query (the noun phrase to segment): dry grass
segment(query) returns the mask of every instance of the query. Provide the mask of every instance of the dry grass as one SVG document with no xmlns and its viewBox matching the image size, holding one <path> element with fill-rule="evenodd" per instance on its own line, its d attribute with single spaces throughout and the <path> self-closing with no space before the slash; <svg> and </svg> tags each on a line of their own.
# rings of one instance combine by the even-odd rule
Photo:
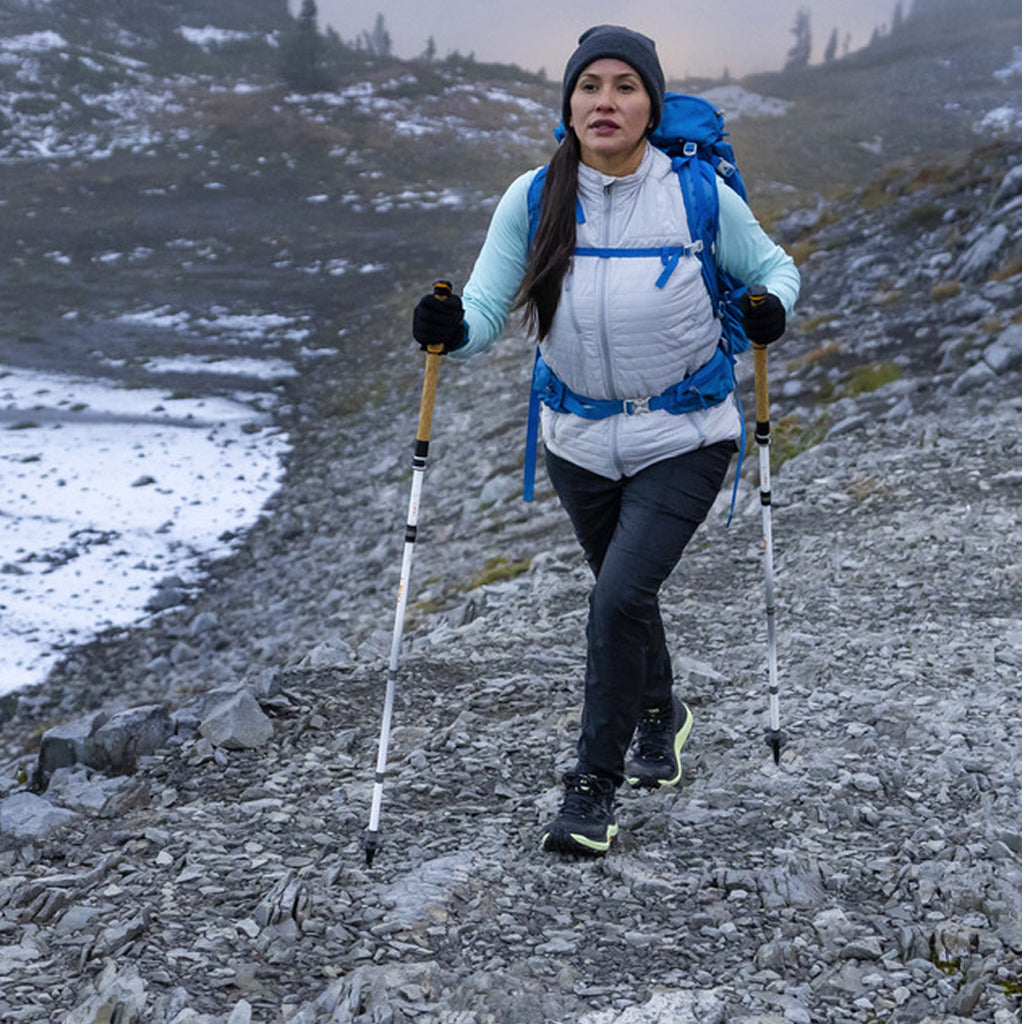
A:
<svg viewBox="0 0 1024 1024">
<path fill-rule="evenodd" d="M 963 288 L 962 284 L 959 281 L 951 280 L 937 283 L 931 290 L 931 297 L 933 301 L 942 301 L 960 294 Z"/>
<path fill-rule="evenodd" d="M 787 363 L 787 369 L 793 372 L 831 361 L 842 353 L 842 343 L 832 340 L 809 351 Z"/>
<path fill-rule="evenodd" d="M 993 281 L 1005 281 L 1022 274 L 1022 259 L 1021 252 L 1019 249 L 1013 253 L 1003 265 L 998 268 L 991 274 L 989 279 Z"/>
</svg>

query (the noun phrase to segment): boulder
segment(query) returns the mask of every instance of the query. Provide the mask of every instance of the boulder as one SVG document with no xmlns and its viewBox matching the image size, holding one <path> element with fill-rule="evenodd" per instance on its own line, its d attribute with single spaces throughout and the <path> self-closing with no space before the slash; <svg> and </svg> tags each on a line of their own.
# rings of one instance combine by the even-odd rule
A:
<svg viewBox="0 0 1024 1024">
<path fill-rule="evenodd" d="M 54 830 L 76 817 L 75 813 L 69 810 L 57 807 L 42 797 L 26 792 L 14 793 L 0 803 L 0 833 L 7 835 L 19 840 L 35 840 L 42 839 Z"/>
<path fill-rule="evenodd" d="M 247 690 L 241 690 L 212 710 L 200 725 L 199 732 L 215 746 L 231 749 L 256 748 L 269 741 L 273 735 L 273 724 L 263 712 L 253 695 Z"/>
<path fill-rule="evenodd" d="M 38 764 L 38 781 L 45 786 L 55 771 L 81 764 L 112 774 L 126 774 L 134 771 L 138 757 L 152 753 L 161 748 L 175 729 L 169 713 L 162 705 L 146 705 L 120 711 L 110 717 L 100 712 L 55 727 L 44 733 L 41 743 Z"/>
<path fill-rule="evenodd" d="M 112 716 L 96 728 L 88 738 L 84 763 L 91 767 L 115 774 L 134 772 L 138 757 L 153 753 L 162 747 L 173 732 L 173 725 L 169 712 L 163 705 L 154 704 L 125 709 Z"/>
<path fill-rule="evenodd" d="M 94 732 L 107 721 L 107 716 L 100 711 L 53 727 L 44 733 L 41 742 L 38 764 L 39 778 L 45 783 L 57 769 L 87 762 L 87 744 Z"/>
</svg>

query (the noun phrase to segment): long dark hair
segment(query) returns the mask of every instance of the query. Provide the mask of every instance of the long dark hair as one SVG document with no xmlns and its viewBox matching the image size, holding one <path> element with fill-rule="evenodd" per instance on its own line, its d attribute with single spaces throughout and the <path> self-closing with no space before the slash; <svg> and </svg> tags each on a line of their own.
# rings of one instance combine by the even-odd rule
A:
<svg viewBox="0 0 1024 1024">
<path fill-rule="evenodd" d="M 536 332 L 538 340 L 543 340 L 549 332 L 554 318 L 564 280 L 575 249 L 578 170 L 581 152 L 578 138 L 570 127 L 548 166 L 542 196 L 541 213 L 537 231 L 532 243 L 524 276 L 517 291 L 513 308 L 521 312 L 528 327 Z"/>
</svg>

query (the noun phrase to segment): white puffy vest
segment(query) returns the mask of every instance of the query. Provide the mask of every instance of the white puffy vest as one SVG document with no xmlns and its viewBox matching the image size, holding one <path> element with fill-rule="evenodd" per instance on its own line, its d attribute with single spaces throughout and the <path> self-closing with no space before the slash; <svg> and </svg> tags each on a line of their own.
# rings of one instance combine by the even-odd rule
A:
<svg viewBox="0 0 1024 1024">
<path fill-rule="evenodd" d="M 598 400 L 653 397 L 701 367 L 713 356 L 720 334 L 696 255 L 683 255 L 662 289 L 655 285 L 664 268 L 659 257 L 599 257 L 576 255 L 567 274 L 552 328 L 541 349 L 546 362 L 573 391 Z M 543 407 L 542 418 L 545 446 L 555 454 L 611 479 L 633 474 L 648 465 L 710 443 L 739 437 L 740 421 L 733 398 L 712 409 L 677 416 L 661 411 L 614 415 L 603 420 L 589 420 Z M 678 177 L 665 154 L 649 145 L 638 170 L 627 177 L 609 177 L 580 164 L 578 190 L 585 222 L 577 225 L 577 248 L 657 248 L 692 244 Z"/>
</svg>

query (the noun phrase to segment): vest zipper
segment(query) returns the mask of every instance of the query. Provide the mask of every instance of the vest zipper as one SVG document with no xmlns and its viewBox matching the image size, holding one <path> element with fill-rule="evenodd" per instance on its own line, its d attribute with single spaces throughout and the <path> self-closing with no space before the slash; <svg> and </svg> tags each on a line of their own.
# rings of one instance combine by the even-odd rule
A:
<svg viewBox="0 0 1024 1024">
<path fill-rule="evenodd" d="M 608 396 L 616 396 L 617 392 L 613 361 L 611 353 L 611 340 L 608 333 L 609 313 L 609 300 L 607 287 L 609 272 L 609 260 L 598 260 L 597 292 L 600 297 L 598 317 L 598 337 L 601 351 L 603 375 Z M 606 183 L 603 188 L 603 205 L 602 240 L 604 247 L 610 247 L 610 217 L 613 204 L 613 183 Z M 620 456 L 619 441 L 619 421 L 622 417 L 612 417 L 610 426 L 609 449 L 609 456 L 617 472 L 622 476 L 624 471 Z"/>
</svg>

